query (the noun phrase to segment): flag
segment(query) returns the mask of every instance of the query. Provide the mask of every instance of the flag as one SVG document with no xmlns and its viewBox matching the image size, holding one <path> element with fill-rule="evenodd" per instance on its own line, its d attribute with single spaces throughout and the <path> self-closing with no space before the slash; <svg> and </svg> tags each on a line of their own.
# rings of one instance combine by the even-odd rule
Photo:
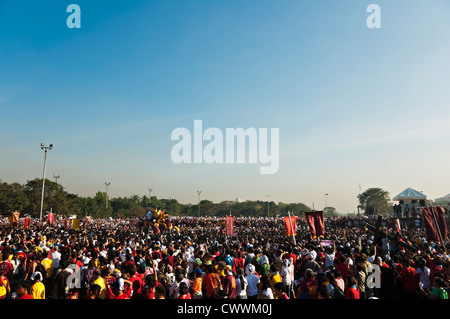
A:
<svg viewBox="0 0 450 319">
<path fill-rule="evenodd" d="M 233 235 L 234 223 L 234 217 L 230 216 L 227 216 L 226 219 L 226 234 L 227 236 L 231 236 Z"/>
<path fill-rule="evenodd" d="M 398 219 L 396 219 L 395 222 L 395 224 L 397 232 L 400 232 L 401 230 L 400 224 L 400 220 Z"/>
<path fill-rule="evenodd" d="M 286 232 L 286 236 L 296 236 L 296 221 L 297 217 L 293 216 L 291 217 L 284 217 L 284 221 Z"/>
<path fill-rule="evenodd" d="M 30 227 L 30 223 L 31 221 L 30 217 L 26 217 L 25 219 L 24 217 L 24 228 L 27 229 Z"/>
<path fill-rule="evenodd" d="M 48 219 L 51 226 L 53 223 L 54 218 L 54 214 L 50 212 L 48 212 Z"/>
<path fill-rule="evenodd" d="M 305 217 L 308 225 L 310 229 L 312 238 L 315 238 L 320 236 L 324 236 L 324 224 L 323 222 L 324 218 L 323 211 L 314 211 L 312 212 L 305 212 Z"/>
<path fill-rule="evenodd" d="M 72 219 L 72 229 L 75 230 L 79 230 L 80 228 L 80 219 Z"/>
<path fill-rule="evenodd" d="M 66 217 L 64 221 L 64 227 L 66 231 L 68 227 L 68 220 Z"/>
<path fill-rule="evenodd" d="M 443 209 L 440 207 L 422 207 L 421 212 L 424 219 L 427 236 L 429 240 L 434 241 L 439 241 L 439 242 L 447 240 L 447 227 L 446 223 Z"/>
</svg>

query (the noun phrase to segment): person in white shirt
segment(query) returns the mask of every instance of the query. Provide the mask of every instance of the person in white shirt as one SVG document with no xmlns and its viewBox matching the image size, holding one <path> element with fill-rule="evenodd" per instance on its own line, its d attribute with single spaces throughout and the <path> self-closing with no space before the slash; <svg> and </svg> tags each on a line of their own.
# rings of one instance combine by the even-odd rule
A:
<svg viewBox="0 0 450 319">
<path fill-rule="evenodd" d="M 432 287 L 430 277 L 431 272 L 430 268 L 427 267 L 426 264 L 425 260 L 421 258 L 421 259 L 418 260 L 418 266 L 417 270 L 416 270 L 420 277 L 419 285 L 420 285 L 422 289 L 427 289 Z"/>
<path fill-rule="evenodd" d="M 237 299 L 247 299 L 247 290 L 248 282 L 246 278 L 244 276 L 244 270 L 241 268 L 240 267 L 237 271 L 236 286 L 236 291 Z"/>
<path fill-rule="evenodd" d="M 281 270 L 280 274 L 282 278 L 282 282 L 285 287 L 286 294 L 287 294 L 290 299 L 291 297 L 291 292 L 292 288 L 293 280 L 291 273 L 292 273 L 291 269 L 292 263 L 292 258 L 287 258 L 283 260 L 284 264 L 284 265 Z"/>
<path fill-rule="evenodd" d="M 54 251 L 53 251 L 49 254 L 49 258 L 51 259 L 53 263 L 54 275 L 56 275 L 57 271 L 59 268 L 59 262 L 61 258 L 61 254 L 59 251 L 59 247 L 58 245 L 54 245 Z M 52 248 L 52 245 L 50 245 L 50 248 Z"/>
<path fill-rule="evenodd" d="M 248 284 L 247 287 L 247 293 L 248 299 L 257 299 L 259 290 L 258 289 L 258 285 L 260 281 L 259 277 L 254 273 L 255 271 L 255 266 L 251 264 L 249 264 L 247 268 L 247 271 L 248 275 L 244 277 L 246 278 Z"/>
<path fill-rule="evenodd" d="M 325 267 L 328 269 L 333 266 L 334 266 L 335 253 L 333 247 L 329 246 L 326 251 L 325 256 Z"/>
</svg>

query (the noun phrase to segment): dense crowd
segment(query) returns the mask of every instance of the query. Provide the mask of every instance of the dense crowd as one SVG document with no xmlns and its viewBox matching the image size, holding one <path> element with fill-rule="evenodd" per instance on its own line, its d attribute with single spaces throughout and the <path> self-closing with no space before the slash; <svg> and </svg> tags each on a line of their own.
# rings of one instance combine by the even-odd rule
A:
<svg viewBox="0 0 450 319">
<path fill-rule="evenodd" d="M 226 218 L 210 217 L 169 217 L 164 221 L 129 219 L 95 219 L 81 224 L 80 229 L 74 230 L 57 217 L 51 225 L 34 220 L 29 227 L 11 227 L 5 218 L 0 225 L 0 299 L 230 299 L 424 299 L 428 298 L 447 299 L 449 284 L 449 266 L 448 243 L 428 242 L 422 225 L 404 221 L 400 232 L 395 228 L 395 219 L 386 216 L 375 230 L 376 218 L 364 217 L 337 217 L 325 219 L 325 237 L 311 238 L 306 221 L 297 219 L 297 236 L 287 238 L 282 218 L 263 218 L 235 217 L 233 235 L 226 235 Z"/>
</svg>

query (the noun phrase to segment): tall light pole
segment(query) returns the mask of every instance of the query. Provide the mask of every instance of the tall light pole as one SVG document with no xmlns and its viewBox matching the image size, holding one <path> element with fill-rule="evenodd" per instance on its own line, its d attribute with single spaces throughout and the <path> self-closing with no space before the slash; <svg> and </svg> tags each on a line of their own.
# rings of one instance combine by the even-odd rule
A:
<svg viewBox="0 0 450 319">
<path fill-rule="evenodd" d="M 327 203 L 327 199 L 328 193 L 323 194 L 325 195 L 325 207 L 328 207 Z"/>
<path fill-rule="evenodd" d="M 198 197 L 198 216 L 200 216 L 200 197 L 201 191 L 197 191 Z"/>
<path fill-rule="evenodd" d="M 106 210 L 108 207 L 108 188 L 110 184 L 110 182 L 105 182 L 106 190 L 106 201 L 105 199 L 106 205 Z"/>
<path fill-rule="evenodd" d="M 48 150 L 50 150 L 53 148 L 53 144 L 48 145 L 50 146 L 45 146 L 45 144 L 43 143 L 41 143 L 41 149 L 44 150 L 44 160 L 43 177 L 42 192 L 41 196 L 40 215 L 40 223 L 42 226 L 42 220 L 43 204 L 44 200 L 45 184 L 46 165 L 47 155 Z"/>
<path fill-rule="evenodd" d="M 267 199 L 267 205 L 268 219 L 269 217 L 269 198 L 271 197 L 270 193 L 269 195 L 266 195 Z"/>
</svg>

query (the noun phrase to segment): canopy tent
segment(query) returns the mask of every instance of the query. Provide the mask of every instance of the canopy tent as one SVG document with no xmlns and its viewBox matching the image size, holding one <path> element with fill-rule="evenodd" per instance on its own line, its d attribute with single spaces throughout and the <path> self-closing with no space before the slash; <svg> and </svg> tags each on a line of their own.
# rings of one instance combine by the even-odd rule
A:
<svg viewBox="0 0 450 319">
<path fill-rule="evenodd" d="M 422 200 L 426 200 L 427 196 L 422 193 L 416 190 L 409 187 L 399 194 L 392 199 L 395 201 L 403 201 Z"/>
</svg>

